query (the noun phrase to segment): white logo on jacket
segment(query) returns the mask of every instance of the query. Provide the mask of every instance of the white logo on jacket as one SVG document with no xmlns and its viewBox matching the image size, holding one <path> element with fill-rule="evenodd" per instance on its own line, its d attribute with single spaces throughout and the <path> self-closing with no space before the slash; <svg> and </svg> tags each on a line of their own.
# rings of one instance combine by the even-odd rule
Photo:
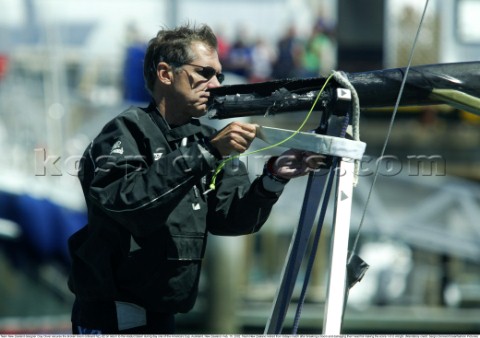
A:
<svg viewBox="0 0 480 338">
<path fill-rule="evenodd" d="M 112 147 L 110 153 L 111 154 L 115 153 L 122 154 L 124 153 L 124 150 L 122 146 L 121 141 L 117 141 Z"/>
</svg>

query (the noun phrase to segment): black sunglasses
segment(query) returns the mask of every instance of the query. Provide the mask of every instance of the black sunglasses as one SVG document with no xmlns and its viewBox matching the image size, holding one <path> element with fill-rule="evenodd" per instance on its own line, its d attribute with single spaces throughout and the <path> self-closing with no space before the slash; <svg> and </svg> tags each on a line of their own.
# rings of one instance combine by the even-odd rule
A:
<svg viewBox="0 0 480 338">
<path fill-rule="evenodd" d="M 209 80 L 214 76 L 216 76 L 218 81 L 220 84 L 224 81 L 225 77 L 223 73 L 217 73 L 217 72 L 213 67 L 207 66 L 202 66 L 194 64 L 187 63 L 183 65 L 188 65 L 196 67 L 201 68 L 201 70 L 196 70 L 196 72 L 206 79 Z"/>
</svg>

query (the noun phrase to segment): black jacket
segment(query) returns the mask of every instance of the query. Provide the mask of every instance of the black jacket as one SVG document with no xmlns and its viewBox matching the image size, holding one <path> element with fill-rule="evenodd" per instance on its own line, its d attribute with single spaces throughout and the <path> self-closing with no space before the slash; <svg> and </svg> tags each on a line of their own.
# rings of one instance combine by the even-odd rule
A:
<svg viewBox="0 0 480 338">
<path fill-rule="evenodd" d="M 251 185 L 244 163 L 237 167 L 227 164 L 217 179 L 216 189 L 204 195 L 212 173 L 218 164 L 217 158 L 209 151 L 203 140 L 214 133 L 214 129 L 200 124 L 197 119 L 188 124 L 171 129 L 152 104 L 147 110 L 132 107 L 119 115 L 107 124 L 86 150 L 80 165 L 79 177 L 86 200 L 88 211 L 88 224 L 69 239 L 69 246 L 72 259 L 72 269 L 68 285 L 80 301 L 104 301 L 117 300 L 134 302 L 152 311 L 172 313 L 189 311 L 193 307 L 197 293 L 200 269 L 208 233 L 233 236 L 253 233 L 259 230 L 269 215 L 271 209 L 279 195 L 266 191 L 258 177 Z"/>
</svg>

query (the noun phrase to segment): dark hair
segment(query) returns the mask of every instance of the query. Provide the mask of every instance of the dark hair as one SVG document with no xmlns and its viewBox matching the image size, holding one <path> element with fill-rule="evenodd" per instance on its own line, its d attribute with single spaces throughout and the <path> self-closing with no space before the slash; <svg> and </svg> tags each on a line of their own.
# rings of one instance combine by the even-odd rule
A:
<svg viewBox="0 0 480 338">
<path fill-rule="evenodd" d="M 175 65 L 181 65 L 192 62 L 195 56 L 192 53 L 191 48 L 192 42 L 199 41 L 216 50 L 217 48 L 217 39 L 211 28 L 207 25 L 203 24 L 199 26 L 192 26 L 186 24 L 170 30 L 166 29 L 160 30 L 155 37 L 150 40 L 148 44 L 145 57 L 143 70 L 144 74 L 145 85 L 148 91 L 152 94 L 156 76 L 156 69 L 159 62 L 164 62 Z"/>
</svg>

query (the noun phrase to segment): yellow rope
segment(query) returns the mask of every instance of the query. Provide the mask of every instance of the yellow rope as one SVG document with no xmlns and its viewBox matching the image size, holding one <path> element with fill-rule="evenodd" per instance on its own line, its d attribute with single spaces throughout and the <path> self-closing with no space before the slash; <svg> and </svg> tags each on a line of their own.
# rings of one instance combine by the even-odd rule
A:
<svg viewBox="0 0 480 338">
<path fill-rule="evenodd" d="M 322 87 L 317 95 L 315 100 L 307 115 L 301 124 L 294 133 L 289 136 L 283 140 L 275 144 L 267 146 L 257 150 L 245 153 L 232 156 L 224 160 L 218 165 L 212 178 L 211 182 L 209 186 L 210 189 L 215 190 L 216 185 L 216 179 L 218 175 L 227 163 L 232 160 L 238 158 L 242 156 L 247 156 L 258 153 L 264 151 L 272 149 L 279 146 L 288 141 L 298 134 L 303 128 L 309 119 L 321 95 L 325 89 L 327 85 L 333 76 L 333 72 L 326 80 Z"/>
</svg>

